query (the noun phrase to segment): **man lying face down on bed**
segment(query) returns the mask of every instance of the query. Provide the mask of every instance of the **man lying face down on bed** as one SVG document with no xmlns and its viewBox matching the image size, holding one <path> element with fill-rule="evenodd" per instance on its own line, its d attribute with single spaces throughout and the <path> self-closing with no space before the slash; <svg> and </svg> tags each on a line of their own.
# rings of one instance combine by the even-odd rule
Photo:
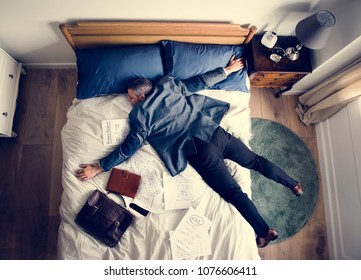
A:
<svg viewBox="0 0 361 280">
<path fill-rule="evenodd" d="M 163 77 L 154 87 L 150 81 L 143 79 L 138 79 L 129 83 L 128 96 L 133 108 L 129 115 L 130 131 L 125 140 L 112 152 L 100 160 L 98 164 L 82 164 L 75 175 L 81 180 L 88 180 L 103 171 L 107 171 L 131 157 L 143 144 L 146 139 L 157 152 L 173 177 L 184 170 L 189 162 L 209 186 L 228 202 L 233 204 L 254 229 L 257 236 L 256 241 L 258 247 L 264 247 L 278 237 L 278 231 L 268 226 L 258 212 L 255 206 L 233 178 L 225 164 L 224 159 L 229 159 L 249 169 L 255 170 L 290 189 L 297 196 L 303 195 L 301 185 L 273 163 L 249 150 L 246 145 L 219 126 L 222 118 L 229 107 L 228 103 L 197 94 L 194 92 L 205 89 L 227 78 L 229 74 L 240 70 L 244 67 L 242 58 L 236 59 L 233 55 L 226 66 L 186 80 L 181 81 L 169 76 Z"/>
</svg>

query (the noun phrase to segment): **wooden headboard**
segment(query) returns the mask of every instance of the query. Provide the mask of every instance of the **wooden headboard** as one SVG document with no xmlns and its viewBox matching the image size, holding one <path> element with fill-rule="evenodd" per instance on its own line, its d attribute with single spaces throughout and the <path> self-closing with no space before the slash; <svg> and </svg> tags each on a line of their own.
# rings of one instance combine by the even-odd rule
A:
<svg viewBox="0 0 361 280">
<path fill-rule="evenodd" d="M 73 49 L 92 48 L 90 47 L 132 44 L 152 44 L 160 42 L 162 40 L 169 40 L 192 43 L 213 44 L 227 44 L 231 45 L 246 44 L 250 41 L 257 30 L 256 26 L 244 27 L 236 24 L 220 23 L 168 22 L 78 22 L 73 24 L 60 24 L 59 27 Z"/>
</svg>

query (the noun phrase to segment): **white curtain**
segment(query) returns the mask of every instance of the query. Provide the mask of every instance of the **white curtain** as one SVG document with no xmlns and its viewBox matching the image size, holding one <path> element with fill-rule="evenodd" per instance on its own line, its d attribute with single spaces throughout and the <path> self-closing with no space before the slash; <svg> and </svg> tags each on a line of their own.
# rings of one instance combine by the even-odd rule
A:
<svg viewBox="0 0 361 280">
<path fill-rule="evenodd" d="M 361 57 L 321 83 L 300 96 L 298 99 L 299 102 L 296 110 L 301 120 L 307 125 L 323 121 L 339 111 L 341 109 L 347 104 L 361 96 Z"/>
</svg>

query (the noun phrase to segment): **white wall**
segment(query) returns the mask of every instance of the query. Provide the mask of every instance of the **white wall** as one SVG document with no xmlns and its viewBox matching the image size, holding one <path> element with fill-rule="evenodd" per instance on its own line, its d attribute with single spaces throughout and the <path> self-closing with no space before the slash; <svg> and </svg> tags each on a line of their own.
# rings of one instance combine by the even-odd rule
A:
<svg viewBox="0 0 361 280">
<path fill-rule="evenodd" d="M 295 26 L 300 20 L 321 9 L 327 9 L 335 14 L 337 22 L 328 46 L 321 50 L 315 52 L 314 65 L 314 71 L 295 85 L 291 93 L 300 93 L 310 88 L 356 57 L 361 54 L 361 0 L 355 0 L 239 0 L 130 0 L 64 0 L 60 1 L 42 0 L 0 0 L 0 47 L 27 67 L 62 67 L 75 66 L 75 55 L 58 28 L 60 23 L 87 20 L 98 20 L 193 21 L 227 22 L 243 24 L 255 24 L 258 28 L 258 33 L 277 28 L 279 35 L 294 35 Z"/>
<path fill-rule="evenodd" d="M 344 107 L 341 111 L 325 121 L 316 125 L 317 142 L 320 160 L 320 165 L 325 208 L 328 241 L 328 245 L 331 259 L 361 259 L 361 218 L 361 145 L 361 98 Z M 328 45 L 323 49 L 316 51 L 313 62 L 315 69 L 312 74 L 307 76 L 294 86 L 294 90 L 302 92 L 314 86 L 320 81 L 325 79 L 335 72 L 361 56 L 361 18 L 358 14 L 361 10 L 361 1 L 357 0 L 341 2 L 331 8 L 337 21 Z"/>
<path fill-rule="evenodd" d="M 315 51 L 314 59 L 313 63 L 316 68 L 325 62 L 352 42 L 361 36 L 361 18 L 360 14 L 361 8 L 361 0 L 349 0 L 338 3 L 334 6 L 329 8 L 331 12 L 335 15 L 336 19 L 336 24 L 332 30 L 332 34 L 328 43 L 323 49 Z"/>
<path fill-rule="evenodd" d="M 316 125 L 318 149 L 320 157 L 320 165 L 326 217 L 328 244 L 331 259 L 361 259 L 361 243 L 360 239 L 361 233 L 361 141 L 361 97 L 359 99 L 349 104 L 336 114 L 327 120 Z"/>
<path fill-rule="evenodd" d="M 42 0 L 0 0 L 0 46 L 18 60 L 26 65 L 37 64 L 49 64 L 47 65 L 74 63 L 76 57 L 58 28 L 59 23 L 81 20 L 121 20 L 198 21 L 229 22 L 243 24 L 253 24 L 257 26 L 260 32 L 277 28 L 280 35 L 291 35 L 298 21 L 309 15 L 310 12 L 318 6 L 330 6 L 336 3 L 344 2 L 346 0 L 274 0 L 270 1 L 264 0 L 174 0 L 64 0 L 60 1 Z"/>
<path fill-rule="evenodd" d="M 294 86 L 291 92 L 294 93 L 302 93 L 318 84 L 320 80 L 324 80 L 331 75 L 338 69 L 343 67 L 357 58 L 361 56 L 361 0 L 347 0 L 345 1 L 339 2 L 332 6 L 328 6 L 324 3 L 317 6 L 314 10 L 327 9 L 335 15 L 336 19 L 336 24 L 333 29 L 330 39 L 326 47 L 320 50 L 312 50 L 313 55 L 312 59 L 313 69 L 313 73 L 304 78 Z"/>
</svg>

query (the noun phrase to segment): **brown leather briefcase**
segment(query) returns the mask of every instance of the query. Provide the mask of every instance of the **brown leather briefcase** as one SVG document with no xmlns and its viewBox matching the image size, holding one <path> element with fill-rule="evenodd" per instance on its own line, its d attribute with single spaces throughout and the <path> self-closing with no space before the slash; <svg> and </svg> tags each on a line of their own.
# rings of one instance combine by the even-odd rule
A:
<svg viewBox="0 0 361 280">
<path fill-rule="evenodd" d="M 98 190 L 95 190 L 89 197 L 76 217 L 75 222 L 86 232 L 101 242 L 110 247 L 114 247 L 122 236 L 127 228 L 129 227 L 134 220 L 134 216 L 126 209 L 114 201 Z"/>
</svg>

